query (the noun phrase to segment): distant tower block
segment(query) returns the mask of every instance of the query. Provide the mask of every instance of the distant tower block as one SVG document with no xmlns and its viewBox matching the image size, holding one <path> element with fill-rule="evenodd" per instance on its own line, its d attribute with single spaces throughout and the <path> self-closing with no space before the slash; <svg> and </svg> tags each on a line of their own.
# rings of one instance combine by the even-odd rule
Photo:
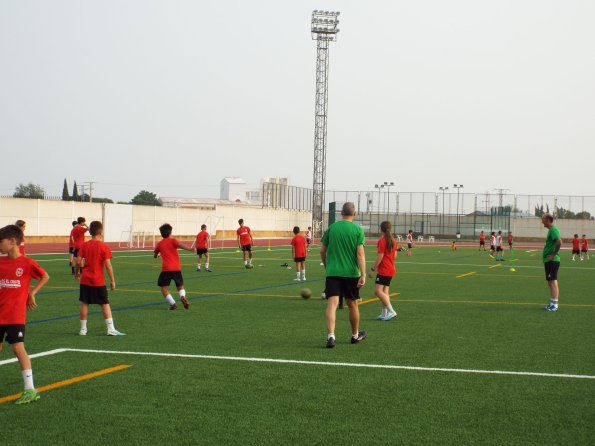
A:
<svg viewBox="0 0 595 446">
<path fill-rule="evenodd" d="M 313 188 L 312 211 L 313 228 L 315 237 L 321 235 L 324 208 L 326 172 L 327 115 L 328 107 L 328 78 L 329 56 L 329 43 L 337 40 L 339 12 L 334 12 L 314 10 L 312 14 L 311 25 L 311 33 L 312 39 L 317 41 L 316 86 L 315 111 L 314 163 L 313 174 Z"/>
</svg>

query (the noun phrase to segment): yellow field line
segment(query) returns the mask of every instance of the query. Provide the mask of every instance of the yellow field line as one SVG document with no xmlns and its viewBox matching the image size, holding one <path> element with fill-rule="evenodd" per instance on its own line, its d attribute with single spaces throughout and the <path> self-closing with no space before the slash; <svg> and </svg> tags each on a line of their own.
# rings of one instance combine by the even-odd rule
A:
<svg viewBox="0 0 595 446">
<path fill-rule="evenodd" d="M 37 391 L 41 393 L 42 392 L 55 389 L 73 384 L 94 378 L 111 373 L 126 369 L 132 367 L 129 365 L 120 365 L 113 367 L 109 368 L 65 380 L 37 388 Z M 18 399 L 21 395 L 21 393 L 11 395 L 0 398 L 0 404 Z"/>
<path fill-rule="evenodd" d="M 543 303 L 527 302 L 517 302 L 495 301 L 479 301 L 457 300 L 441 300 L 409 299 L 399 299 L 399 303 L 403 302 L 410 303 L 446 303 L 469 304 L 496 305 L 496 304 L 507 305 L 524 305 L 543 306 Z M 563 307 L 591 307 L 595 308 L 595 304 L 564 304 Z"/>
<path fill-rule="evenodd" d="M 498 268 L 496 267 L 501 267 L 501 264 L 495 264 L 497 265 L 493 265 L 489 267 L 489 269 Z"/>
<path fill-rule="evenodd" d="M 457 275 L 456 278 L 462 278 L 467 276 L 474 275 L 477 273 L 475 272 L 468 272 L 470 273 L 460 274 L 462 275 Z"/>
<path fill-rule="evenodd" d="M 366 299 L 359 302 L 358 305 L 362 305 L 373 302 L 377 302 L 379 300 L 377 297 L 373 297 L 375 298 Z M 396 296 L 400 294 L 399 292 L 397 292 L 389 294 L 390 297 L 392 297 Z"/>
</svg>

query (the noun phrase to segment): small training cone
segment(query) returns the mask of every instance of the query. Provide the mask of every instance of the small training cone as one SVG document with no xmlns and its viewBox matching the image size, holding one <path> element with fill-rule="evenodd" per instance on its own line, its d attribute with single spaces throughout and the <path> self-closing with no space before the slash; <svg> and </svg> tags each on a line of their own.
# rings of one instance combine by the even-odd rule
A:
<svg viewBox="0 0 595 446">
<path fill-rule="evenodd" d="M 511 273 L 512 272 L 515 272 L 517 270 L 514 268 L 510 268 Z"/>
</svg>

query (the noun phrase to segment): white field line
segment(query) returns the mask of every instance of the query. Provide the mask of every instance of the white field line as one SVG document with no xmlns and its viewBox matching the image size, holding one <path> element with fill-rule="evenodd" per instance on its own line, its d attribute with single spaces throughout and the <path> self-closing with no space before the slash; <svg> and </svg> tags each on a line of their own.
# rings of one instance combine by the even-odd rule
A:
<svg viewBox="0 0 595 446">
<path fill-rule="evenodd" d="M 52 355 L 60 353 L 62 353 L 68 350 L 69 349 L 61 348 L 60 349 L 56 349 L 38 353 L 29 355 L 29 358 L 35 358 Z M 17 362 L 19 360 L 15 357 L 9 359 L 0 361 L 0 366 L 8 364 Z"/>
<path fill-rule="evenodd" d="M 595 380 L 595 375 L 585 375 L 516 371 L 446 368 L 392 365 L 378 364 L 313 361 L 266 358 L 224 356 L 191 354 L 144 352 L 120 351 L 85 349 L 67 348 L 63 348 L 35 354 L 30 356 L 32 358 L 51 355 L 59 353 L 68 352 L 144 356 L 199 359 L 267 363 L 323 366 L 380 369 L 421 371 L 434 372 L 481 374 L 525 376 L 530 376 L 554 378 L 587 379 Z M 17 358 L 0 362 L 0 365 L 11 362 L 15 362 Z"/>
</svg>

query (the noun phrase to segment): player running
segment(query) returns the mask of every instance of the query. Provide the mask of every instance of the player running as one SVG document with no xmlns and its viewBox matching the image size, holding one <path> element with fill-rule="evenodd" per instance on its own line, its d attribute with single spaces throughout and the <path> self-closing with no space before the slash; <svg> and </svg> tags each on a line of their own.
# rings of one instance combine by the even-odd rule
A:
<svg viewBox="0 0 595 446">
<path fill-rule="evenodd" d="M 177 239 L 170 237 L 173 229 L 170 224 L 166 223 L 159 227 L 160 234 L 163 238 L 157 245 L 154 251 L 154 258 L 161 254 L 162 262 L 162 270 L 159 276 L 157 284 L 161 289 L 162 294 L 168 303 L 170 310 L 177 310 L 177 305 L 168 289 L 172 279 L 175 283 L 179 294 L 180 300 L 185 309 L 189 309 L 189 303 L 186 297 L 181 270 L 181 266 L 178 248 L 190 251 L 194 251 L 191 247 L 181 244 Z"/>
<path fill-rule="evenodd" d="M 205 272 L 213 272 L 209 267 L 209 257 L 208 244 L 210 237 L 209 233 L 207 231 L 207 227 L 204 223 L 201 226 L 201 231 L 197 234 L 195 242 L 196 253 L 198 257 L 196 271 L 200 273 L 201 269 L 202 257 L 205 256 Z"/>
<path fill-rule="evenodd" d="M 375 319 L 383 321 L 388 321 L 397 316 L 397 312 L 393 309 L 390 299 L 390 289 L 391 281 L 396 273 L 395 261 L 397 249 L 397 243 L 392 234 L 391 229 L 391 223 L 387 221 L 383 221 L 380 226 L 382 236 L 377 243 L 377 256 L 368 276 L 372 278 L 375 271 L 377 272 L 375 283 L 375 294 L 382 303 L 382 307 L 381 314 Z"/>
<path fill-rule="evenodd" d="M 585 234 L 582 235 L 581 248 L 581 258 L 580 256 L 581 261 L 582 261 L 584 257 L 588 260 L 589 260 L 588 247 L 588 239 L 587 239 Z"/>
<path fill-rule="evenodd" d="M 406 235 L 408 248 L 407 251 L 407 256 L 411 256 L 412 255 L 413 241 L 413 231 L 410 229 L 408 232 L 407 237 Z"/>
<path fill-rule="evenodd" d="M 40 396 L 34 386 L 31 362 L 24 345 L 26 316 L 27 310 L 33 310 L 37 307 L 35 299 L 36 294 L 49 280 L 48 274 L 32 259 L 21 255 L 19 249 L 23 236 L 21 229 L 15 225 L 9 225 L 0 229 L 0 254 L 4 254 L 0 259 L 0 352 L 5 338 L 12 347 L 13 352 L 17 358 L 20 366 L 24 383 L 24 390 L 21 396 L 16 400 L 15 404 L 25 404 L 39 400 Z M 39 282 L 29 290 L 31 279 L 35 279 Z"/>
<path fill-rule="evenodd" d="M 293 229 L 294 236 L 291 241 L 292 251 L 292 256 L 296 265 L 296 277 L 295 281 L 306 281 L 305 261 L 307 254 L 307 244 L 306 240 L 300 233 L 300 229 L 297 225 Z"/>
<path fill-rule="evenodd" d="M 581 241 L 579 238 L 578 234 L 574 234 L 574 236 L 572 242 L 572 261 L 575 261 L 575 257 L 577 254 L 582 261 L 581 252 L 581 246 L 580 248 Z"/>
<path fill-rule="evenodd" d="M 238 221 L 239 227 L 236 232 L 237 234 L 237 243 L 243 254 L 244 266 L 247 268 L 252 268 L 252 260 L 253 256 L 252 252 L 253 240 L 250 228 L 244 225 L 244 219 L 239 219 Z M 248 254 L 248 259 L 246 258 Z"/>
</svg>

